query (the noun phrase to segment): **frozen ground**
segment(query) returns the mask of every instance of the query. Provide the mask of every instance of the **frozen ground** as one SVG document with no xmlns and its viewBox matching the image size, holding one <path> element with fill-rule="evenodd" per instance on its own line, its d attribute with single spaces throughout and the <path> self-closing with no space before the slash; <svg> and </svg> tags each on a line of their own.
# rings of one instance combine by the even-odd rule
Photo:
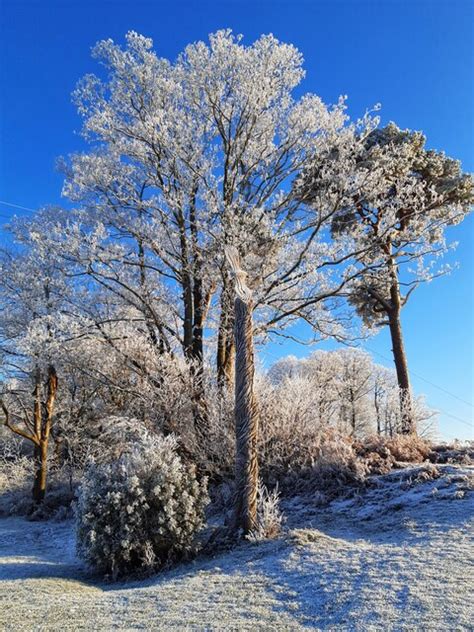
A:
<svg viewBox="0 0 474 632">
<path fill-rule="evenodd" d="M 335 503 L 324 511 L 299 498 L 284 505 L 289 517 L 287 534 L 280 540 L 258 545 L 246 545 L 230 553 L 199 561 L 143 581 L 125 584 L 104 584 L 87 573 L 75 558 L 71 523 L 32 523 L 16 518 L 0 519 L 0 629 L 10 632 L 33 630 L 90 631 L 137 630 L 351 630 L 363 632 L 401 630 L 452 631 L 473 630 L 474 615 L 473 598 L 474 555 L 472 523 L 474 496 L 472 489 L 473 467 L 439 466 L 443 476 L 433 480 L 420 468 L 401 469 L 381 478 L 363 495 Z"/>
</svg>

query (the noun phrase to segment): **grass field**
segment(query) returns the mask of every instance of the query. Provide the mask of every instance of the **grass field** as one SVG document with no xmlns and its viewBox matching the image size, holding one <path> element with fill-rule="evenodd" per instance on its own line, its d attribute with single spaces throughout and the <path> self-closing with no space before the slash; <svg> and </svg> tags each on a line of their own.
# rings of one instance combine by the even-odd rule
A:
<svg viewBox="0 0 474 632">
<path fill-rule="evenodd" d="M 473 467 L 440 466 L 441 476 L 434 479 L 422 468 L 408 468 L 374 479 L 373 485 L 363 494 L 334 502 L 326 510 L 313 506 L 309 498 L 295 498 L 282 504 L 288 519 L 283 537 L 275 541 L 242 545 L 232 551 L 193 562 L 142 581 L 107 585 L 82 567 L 74 553 L 73 523 L 31 522 L 16 518 L 0 519 L 0 629 L 10 632 L 37 630 L 59 631 L 160 630 L 318 630 L 390 631 L 394 630 L 464 631 L 473 630 L 474 556 L 472 521 L 474 498 L 472 491 Z"/>
</svg>

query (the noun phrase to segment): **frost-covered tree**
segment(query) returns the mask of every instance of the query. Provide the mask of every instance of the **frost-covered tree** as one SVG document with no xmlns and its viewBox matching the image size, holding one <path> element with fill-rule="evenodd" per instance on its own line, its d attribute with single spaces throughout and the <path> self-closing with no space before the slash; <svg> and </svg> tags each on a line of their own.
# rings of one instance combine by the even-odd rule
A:
<svg viewBox="0 0 474 632">
<path fill-rule="evenodd" d="M 317 209 L 301 203 L 293 194 L 290 184 L 308 159 L 331 143 L 344 143 L 347 124 L 343 99 L 334 107 L 326 107 L 318 96 L 309 94 L 297 99 L 292 94 L 304 75 L 301 55 L 293 46 L 281 43 L 272 36 L 263 36 L 247 47 L 229 31 L 218 31 L 205 42 L 189 45 L 173 64 L 153 53 L 151 40 L 130 31 L 124 49 L 110 40 L 100 42 L 93 51 L 107 69 L 103 79 L 88 74 L 80 83 L 74 96 L 84 120 L 84 136 L 94 144 L 91 152 L 73 156 L 65 163 L 66 179 L 64 193 L 81 207 L 75 224 L 66 230 L 67 257 L 74 258 L 85 274 L 141 311 L 149 331 L 150 343 L 169 351 L 180 346 L 187 357 L 201 365 L 204 351 L 203 338 L 207 327 L 217 329 L 216 360 L 219 381 L 229 382 L 232 371 L 234 348 L 232 330 L 233 288 L 224 254 L 225 245 L 236 245 L 255 284 L 255 324 L 261 336 L 284 335 L 284 328 L 302 318 L 320 335 L 341 335 L 341 328 L 331 310 L 338 307 L 336 296 L 345 280 L 340 266 L 351 257 L 345 242 L 333 247 L 327 240 L 328 223 L 338 208 L 330 204 Z M 372 130 L 374 122 L 366 118 L 362 127 Z"/>
<path fill-rule="evenodd" d="M 340 407 L 339 411 L 341 427 L 352 436 L 358 436 L 366 434 L 373 429 L 373 416 L 372 403 L 369 396 L 373 389 L 373 378 L 374 364 L 370 355 L 361 351 L 356 351 L 349 349 L 343 349 L 338 352 L 335 359 L 340 368 L 337 372 L 338 378 L 336 385 L 339 395 Z"/>
<path fill-rule="evenodd" d="M 389 325 L 395 366 L 397 374 L 403 420 L 402 431 L 409 434 L 415 430 L 410 382 L 401 324 L 401 310 L 417 287 L 447 270 L 436 265 L 439 257 L 447 251 L 445 232 L 448 226 L 459 223 L 471 210 L 474 199 L 474 186 L 472 176 L 462 172 L 460 163 L 437 151 L 426 149 L 425 138 L 421 133 L 402 130 L 392 123 L 362 136 L 355 128 L 353 135 L 348 134 L 346 146 L 332 145 L 309 161 L 299 181 L 298 195 L 310 204 L 319 204 L 321 192 L 332 186 L 334 196 L 341 199 L 340 207 L 332 221 L 332 234 L 335 239 L 352 237 L 355 251 L 361 249 L 355 265 L 362 273 L 354 277 L 350 293 L 350 300 L 369 327 Z"/>
<path fill-rule="evenodd" d="M 60 362 L 56 340 L 57 331 L 60 326 L 64 304 L 65 283 L 61 268 L 47 250 L 32 248 L 30 231 L 26 224 L 18 222 L 13 227 L 18 249 L 15 253 L 3 252 L 0 261 L 0 345 L 4 359 L 2 370 L 5 382 L 0 393 L 0 406 L 5 426 L 15 434 L 32 443 L 34 452 L 35 472 L 32 495 L 35 502 L 40 503 L 45 497 L 47 477 L 48 452 L 54 417 L 58 386 L 57 368 Z"/>
<path fill-rule="evenodd" d="M 299 360 L 291 356 L 278 361 L 268 370 L 268 379 L 279 390 L 277 409 L 285 420 L 293 419 L 290 425 L 298 425 L 302 427 L 335 428 L 346 435 L 361 437 L 376 433 L 391 437 L 402 430 L 399 389 L 396 373 L 392 370 L 374 363 L 369 354 L 359 349 L 344 348 L 333 351 L 318 351 L 305 358 Z M 418 428 L 424 431 L 427 423 L 435 414 L 425 406 L 423 398 L 415 397 L 412 402 L 414 418 Z"/>
</svg>

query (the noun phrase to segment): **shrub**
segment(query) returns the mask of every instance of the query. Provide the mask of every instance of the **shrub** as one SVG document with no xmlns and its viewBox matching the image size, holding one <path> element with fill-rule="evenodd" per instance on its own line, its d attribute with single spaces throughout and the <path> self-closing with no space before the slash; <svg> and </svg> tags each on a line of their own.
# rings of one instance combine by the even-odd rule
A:
<svg viewBox="0 0 474 632">
<path fill-rule="evenodd" d="M 370 470 L 365 460 L 358 457 L 355 450 L 351 439 L 333 430 L 327 430 L 313 435 L 311 439 L 311 449 L 308 455 L 306 462 L 298 461 L 294 464 L 289 463 L 285 465 L 281 462 L 274 463 L 267 461 L 262 469 L 262 476 L 271 485 L 278 484 L 284 493 L 293 493 L 322 492 L 326 500 L 331 499 L 349 487 L 363 485 Z"/>
<path fill-rule="evenodd" d="M 283 520 L 283 515 L 280 510 L 279 503 L 279 495 L 277 489 L 270 492 L 267 489 L 261 482 L 258 491 L 257 518 L 257 523 L 256 528 L 246 537 L 251 541 L 256 542 L 276 538 L 281 532 Z"/>
<path fill-rule="evenodd" d="M 160 568 L 181 557 L 190 555 L 195 549 L 195 535 L 204 523 L 204 508 L 207 502 L 206 480 L 198 481 L 193 467 L 189 464 L 184 464 L 176 452 L 176 440 L 172 437 L 147 437 L 143 442 L 113 462 L 89 465 L 79 492 L 76 513 L 76 526 L 77 548 L 79 556 L 96 570 L 115 579 L 137 572 L 151 571 Z"/>
<path fill-rule="evenodd" d="M 256 384 L 256 393 L 259 405 L 260 418 L 259 461 L 263 478 L 272 487 L 277 483 L 283 483 L 287 474 L 312 467 L 318 453 L 323 426 L 315 418 L 308 381 L 299 380 L 298 384 L 285 380 L 282 384 L 274 385 L 261 377 Z"/>
<path fill-rule="evenodd" d="M 31 520 L 58 520 L 68 518 L 72 516 L 71 504 L 74 499 L 74 483 L 70 478 L 68 470 L 65 466 L 58 466 L 52 454 L 49 460 L 47 492 L 45 498 L 41 504 L 35 503 L 32 498 L 32 487 L 35 469 L 35 463 L 28 443 L 13 436 L 4 438 L 0 435 L 0 516 L 15 515 L 27 516 Z"/>
<path fill-rule="evenodd" d="M 350 438 L 333 431 L 329 431 L 321 436 L 317 456 L 310 476 L 311 488 L 324 492 L 329 497 L 337 495 L 340 491 L 348 486 L 359 486 L 364 484 L 369 471 L 366 463 L 358 458 Z"/>
<path fill-rule="evenodd" d="M 371 474 L 383 474 L 387 473 L 395 466 L 397 462 L 403 462 L 420 463 L 432 457 L 432 449 L 429 443 L 416 435 L 397 435 L 392 438 L 388 438 L 380 436 L 373 436 L 360 440 L 354 442 L 354 447 L 358 456 L 365 461 Z"/>
<path fill-rule="evenodd" d="M 429 458 L 432 462 L 441 464 L 448 463 L 467 465 L 474 463 L 474 441 L 469 441 L 463 442 L 455 441 L 449 444 L 439 444 L 432 447 L 432 451 Z"/>
<path fill-rule="evenodd" d="M 431 447 L 425 440 L 414 434 L 407 435 L 397 435 L 387 440 L 386 445 L 395 459 L 402 462 L 422 462 L 430 456 L 431 452 Z"/>
<path fill-rule="evenodd" d="M 395 463 L 395 459 L 387 445 L 387 439 L 383 437 L 375 435 L 362 440 L 356 440 L 353 444 L 355 450 L 358 457 L 364 460 L 369 470 L 370 474 L 376 474 L 381 475 L 390 472 Z"/>
<path fill-rule="evenodd" d="M 0 440 L 0 515 L 10 515 L 18 513 L 27 513 L 31 505 L 31 490 L 34 471 L 34 464 L 31 458 L 23 454 L 21 440 L 15 438 L 1 439 Z"/>
</svg>

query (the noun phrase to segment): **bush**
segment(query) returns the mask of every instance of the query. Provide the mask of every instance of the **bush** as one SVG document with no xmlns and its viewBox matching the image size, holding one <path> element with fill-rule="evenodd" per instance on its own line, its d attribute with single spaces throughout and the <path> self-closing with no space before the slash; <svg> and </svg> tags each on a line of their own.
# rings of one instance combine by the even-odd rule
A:
<svg viewBox="0 0 474 632">
<path fill-rule="evenodd" d="M 359 486 L 363 485 L 370 470 L 365 460 L 358 457 L 351 439 L 333 430 L 327 430 L 314 435 L 311 439 L 311 448 L 306 462 L 297 460 L 295 464 L 280 462 L 275 463 L 267 462 L 262 468 L 262 476 L 267 483 L 272 486 L 278 484 L 283 493 L 322 493 L 326 500 L 333 498 L 349 487 Z"/>
<path fill-rule="evenodd" d="M 334 431 L 329 431 L 320 438 L 317 456 L 309 477 L 311 489 L 321 491 L 329 497 L 336 496 L 348 486 L 360 486 L 364 484 L 369 471 L 367 464 L 362 460 L 358 458 L 353 446 L 351 439 Z"/>
<path fill-rule="evenodd" d="M 399 434 L 386 441 L 386 445 L 395 459 L 401 462 L 423 462 L 431 455 L 431 447 L 425 440 L 414 434 L 404 435 Z"/>
<path fill-rule="evenodd" d="M 207 502 L 206 481 L 198 482 L 194 468 L 188 464 L 184 464 L 176 452 L 176 441 L 171 437 L 148 438 L 129 453 L 108 464 L 90 465 L 85 474 L 83 483 L 79 491 L 76 512 L 76 527 L 77 549 L 79 556 L 96 570 L 115 579 L 137 572 L 152 571 L 164 566 L 177 559 L 191 554 L 195 549 L 195 534 L 204 526 L 204 508 Z"/>
<path fill-rule="evenodd" d="M 6 439 L 0 438 L 0 515 L 10 515 L 18 513 L 26 513 L 25 504 L 29 510 L 31 503 L 31 490 L 34 472 L 34 465 L 31 458 L 23 454 L 22 449 L 22 441 L 13 437 Z"/>
<path fill-rule="evenodd" d="M 420 463 L 432 457 L 432 449 L 429 443 L 416 435 L 411 434 L 409 435 L 397 435 L 392 438 L 388 438 L 380 436 L 373 436 L 360 440 L 354 442 L 354 447 L 359 458 L 364 459 L 368 467 L 371 474 L 385 474 L 395 467 L 398 462 Z"/>
<path fill-rule="evenodd" d="M 375 435 L 362 440 L 356 440 L 353 444 L 355 450 L 358 457 L 364 460 L 369 470 L 370 474 L 377 474 L 379 475 L 386 474 L 391 471 L 395 463 L 395 459 L 387 445 L 387 439 L 381 436 Z"/>
<path fill-rule="evenodd" d="M 283 515 L 279 506 L 279 495 L 277 489 L 270 492 L 267 489 L 261 482 L 258 489 L 257 510 L 257 524 L 255 528 L 247 537 L 251 542 L 258 542 L 278 537 L 281 532 L 283 520 Z"/>
<path fill-rule="evenodd" d="M 446 444 L 439 444 L 432 447 L 432 451 L 429 458 L 433 462 L 443 464 L 451 463 L 465 465 L 470 465 L 474 463 L 474 441 L 467 441 L 463 442 L 456 441 Z"/>
<path fill-rule="evenodd" d="M 0 516 L 20 515 L 26 516 L 31 520 L 61 520 L 72 516 L 71 504 L 74 499 L 74 485 L 64 467 L 57 467 L 51 455 L 48 471 L 48 480 L 46 496 L 40 505 L 33 502 L 32 491 L 35 469 L 35 463 L 27 442 L 13 436 L 4 438 L 0 436 Z"/>
</svg>

